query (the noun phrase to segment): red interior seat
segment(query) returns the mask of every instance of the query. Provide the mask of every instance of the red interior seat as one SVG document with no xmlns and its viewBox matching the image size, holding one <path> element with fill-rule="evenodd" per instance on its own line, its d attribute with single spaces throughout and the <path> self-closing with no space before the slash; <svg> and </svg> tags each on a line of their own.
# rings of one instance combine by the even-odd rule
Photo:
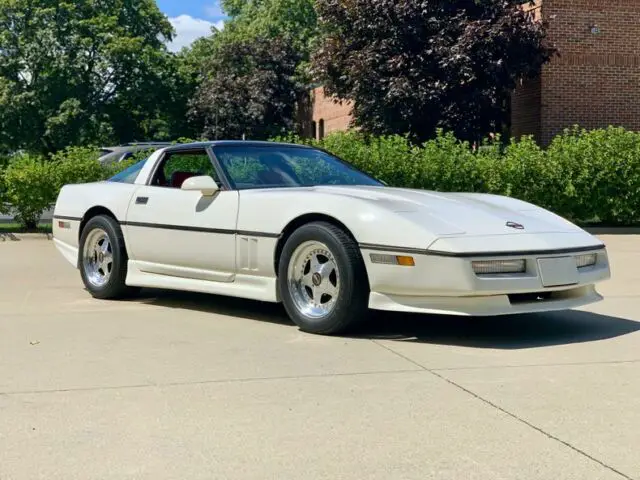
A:
<svg viewBox="0 0 640 480">
<path fill-rule="evenodd" d="M 188 179 L 197 175 L 192 172 L 181 171 L 177 171 L 172 174 L 171 179 L 171 186 L 174 188 L 181 188 L 184 182 Z"/>
</svg>

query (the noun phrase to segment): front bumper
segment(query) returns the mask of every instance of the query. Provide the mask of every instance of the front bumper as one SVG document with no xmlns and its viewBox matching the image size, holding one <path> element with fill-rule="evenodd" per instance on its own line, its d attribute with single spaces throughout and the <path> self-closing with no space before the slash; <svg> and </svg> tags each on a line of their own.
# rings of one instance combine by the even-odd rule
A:
<svg viewBox="0 0 640 480">
<path fill-rule="evenodd" d="M 571 253 L 556 251 L 552 253 L 540 252 L 525 254 L 506 255 L 497 253 L 472 256 L 450 256 L 435 254 L 385 251 L 362 248 L 371 288 L 370 308 L 381 310 L 463 315 L 495 315 L 569 309 L 603 300 L 597 292 L 594 285 L 611 277 L 607 251 L 603 248 L 572 249 Z M 569 283 L 550 287 L 545 286 L 540 259 L 561 259 L 589 253 L 596 253 L 596 263 L 591 266 L 576 269 L 566 276 L 573 279 Z M 482 275 L 474 273 L 472 262 L 479 260 L 510 260 L 526 260 L 526 271 L 521 273 Z M 415 266 L 386 265 L 372 262 L 371 255 L 381 253 L 392 255 L 409 255 L 414 259 Z"/>
<path fill-rule="evenodd" d="M 513 295 L 507 294 L 484 296 L 449 297 L 388 295 L 374 292 L 370 293 L 369 309 L 413 313 L 452 315 L 461 316 L 492 316 L 564 310 L 581 307 L 601 301 L 603 297 L 599 295 L 593 285 L 589 285 L 568 290 L 553 291 L 548 298 L 541 298 L 536 294 L 519 294 Z"/>
</svg>

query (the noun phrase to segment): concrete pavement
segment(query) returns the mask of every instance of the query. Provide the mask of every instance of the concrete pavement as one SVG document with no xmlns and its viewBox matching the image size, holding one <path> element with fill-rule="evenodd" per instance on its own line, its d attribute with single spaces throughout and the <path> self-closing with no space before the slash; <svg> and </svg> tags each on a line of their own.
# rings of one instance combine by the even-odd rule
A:
<svg viewBox="0 0 640 480">
<path fill-rule="evenodd" d="M 61 259 L 49 240 L 0 241 L 0 480 L 62 479 L 454 479 L 640 479 L 640 236 L 607 236 L 615 277 L 601 287 L 606 302 L 578 311 L 509 318 L 467 319 L 371 313 L 370 323 L 352 338 L 306 336 L 289 323 L 280 307 L 234 299 L 175 292 L 146 291 L 141 298 L 125 302 L 98 302 L 84 292 L 78 273 Z"/>
</svg>

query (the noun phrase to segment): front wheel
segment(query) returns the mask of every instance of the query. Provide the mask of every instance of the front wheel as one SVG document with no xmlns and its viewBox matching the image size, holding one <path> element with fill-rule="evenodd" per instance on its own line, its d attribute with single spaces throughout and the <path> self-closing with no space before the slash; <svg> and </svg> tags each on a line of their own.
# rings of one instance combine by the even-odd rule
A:
<svg viewBox="0 0 640 480">
<path fill-rule="evenodd" d="M 127 287 L 125 283 L 127 272 L 128 258 L 121 229 L 118 223 L 109 216 L 100 215 L 89 219 L 81 234 L 79 253 L 79 263 L 82 279 L 86 288 L 94 298 L 103 299 L 115 299 L 125 297 L 137 292 L 139 289 Z"/>
<path fill-rule="evenodd" d="M 315 222 L 304 226 L 295 231 L 286 242 L 280 259 L 278 281 L 283 304 L 290 318 L 304 331 L 309 333 L 331 335 L 343 333 L 353 327 L 362 320 L 367 310 L 369 291 L 367 273 L 357 243 L 341 229 L 331 224 L 323 222 Z"/>
</svg>

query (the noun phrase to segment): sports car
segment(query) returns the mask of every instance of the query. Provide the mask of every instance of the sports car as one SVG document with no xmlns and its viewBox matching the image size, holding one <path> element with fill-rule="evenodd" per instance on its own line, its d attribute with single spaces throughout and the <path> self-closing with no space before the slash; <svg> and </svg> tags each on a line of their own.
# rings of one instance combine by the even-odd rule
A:
<svg viewBox="0 0 640 480">
<path fill-rule="evenodd" d="M 367 317 L 367 309 L 432 314 L 487 316 L 570 309 L 602 300 L 595 285 L 611 277 L 606 246 L 584 230 L 549 211 L 514 198 L 478 193 L 448 193 L 390 187 L 326 151 L 306 146 L 254 141 L 215 141 L 165 147 L 107 181 L 63 186 L 54 209 L 53 231 L 56 248 L 77 269 L 88 292 L 97 299 L 115 299 L 128 296 L 145 287 L 200 292 L 283 304 L 289 318 L 305 332 L 328 335 L 342 333 Z"/>
</svg>

